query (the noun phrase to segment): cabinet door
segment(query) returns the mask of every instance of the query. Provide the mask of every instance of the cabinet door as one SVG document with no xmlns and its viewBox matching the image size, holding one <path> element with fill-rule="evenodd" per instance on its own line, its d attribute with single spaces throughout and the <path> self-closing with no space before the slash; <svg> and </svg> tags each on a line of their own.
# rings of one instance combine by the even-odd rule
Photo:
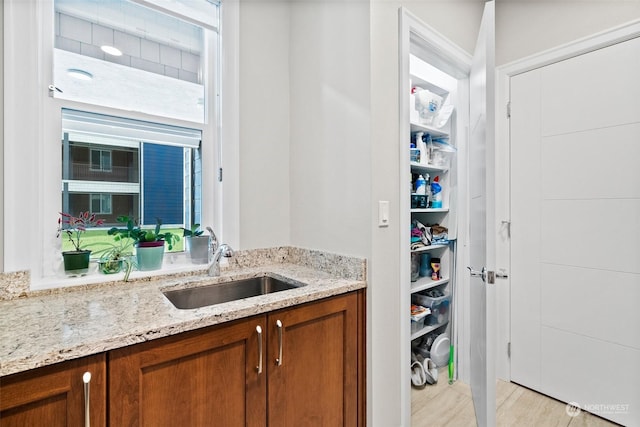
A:
<svg viewBox="0 0 640 427">
<path fill-rule="evenodd" d="M 110 424 L 116 426 L 151 426 L 156 427 L 195 426 L 264 426 L 266 417 L 266 369 L 258 374 L 260 339 L 265 340 L 262 345 L 266 351 L 266 334 L 259 335 L 255 327 L 260 326 L 265 332 L 265 316 L 260 316 L 228 324 L 169 337 L 112 351 L 109 355 L 109 405 Z"/>
<path fill-rule="evenodd" d="M 92 375 L 89 384 L 89 417 L 91 426 L 97 427 L 106 425 L 106 368 L 105 355 L 101 354 L 57 364 L 5 377 L 0 380 L 0 423 L 1 427 L 22 426 L 65 427 L 70 426 L 85 427 L 85 400 L 83 376 L 87 371 Z"/>
<path fill-rule="evenodd" d="M 269 330 L 269 355 L 268 426 L 356 426 L 358 422 L 358 299 L 356 293 L 316 302 L 270 314 L 268 318 Z"/>
</svg>

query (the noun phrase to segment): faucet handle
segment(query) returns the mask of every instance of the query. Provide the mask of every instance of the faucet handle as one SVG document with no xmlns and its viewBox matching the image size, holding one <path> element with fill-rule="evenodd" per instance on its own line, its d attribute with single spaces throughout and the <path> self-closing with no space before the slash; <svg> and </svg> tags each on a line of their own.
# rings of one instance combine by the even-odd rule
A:
<svg viewBox="0 0 640 427">
<path fill-rule="evenodd" d="M 225 244 L 221 244 L 219 248 L 220 252 L 221 250 L 221 255 L 225 257 L 231 257 L 234 255 L 234 251 L 229 245 Z"/>
<path fill-rule="evenodd" d="M 212 228 L 209 226 L 207 226 L 206 229 L 210 234 L 211 246 L 211 251 L 214 252 L 217 250 L 218 246 L 218 239 Z"/>
</svg>

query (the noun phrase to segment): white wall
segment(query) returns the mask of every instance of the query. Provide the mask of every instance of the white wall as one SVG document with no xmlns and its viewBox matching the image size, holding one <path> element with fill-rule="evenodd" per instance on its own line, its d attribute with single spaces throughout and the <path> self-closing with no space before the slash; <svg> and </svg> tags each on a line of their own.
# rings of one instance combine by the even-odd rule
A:
<svg viewBox="0 0 640 427">
<path fill-rule="evenodd" d="M 399 254 L 400 248 L 398 224 L 399 220 L 400 180 L 406 181 L 406 177 L 399 177 L 398 138 L 399 132 L 398 97 L 398 7 L 403 6 L 455 43 L 469 52 L 473 51 L 483 9 L 483 1 L 403 1 L 371 0 L 371 72 L 372 172 L 372 209 L 370 214 L 374 220 L 371 227 L 372 243 L 372 253 L 370 261 L 370 284 L 369 291 L 371 319 L 368 328 L 372 331 L 372 342 L 369 349 L 371 360 L 369 367 L 372 386 L 369 390 L 368 400 L 372 411 L 369 421 L 371 426 L 410 426 L 410 414 L 404 413 L 403 399 L 410 399 L 410 390 L 403 390 L 400 385 L 400 377 L 409 375 L 409 361 L 402 361 L 400 357 L 400 346 L 410 344 L 399 341 L 400 325 L 396 319 L 409 318 L 399 313 L 400 297 L 398 280 L 400 268 Z M 377 228 L 377 200 L 389 200 L 391 208 L 390 226 L 386 228 Z"/>
<path fill-rule="evenodd" d="M 640 18 L 640 0 L 583 0 L 579 1 L 561 0 L 497 0 L 496 9 L 496 65 L 498 66 L 565 43 L 596 33 L 632 20 Z"/>
<path fill-rule="evenodd" d="M 291 131 L 291 243 L 296 246 L 319 249 L 349 255 L 368 256 L 370 252 L 370 216 L 371 170 L 369 68 L 369 3 L 361 1 L 338 0 L 334 1 L 291 1 L 290 67 Z"/>
<path fill-rule="evenodd" d="M 240 171 L 240 248 L 244 249 L 288 244 L 366 257 L 370 251 L 369 222 L 370 191 L 369 94 L 369 15 L 368 2 L 266 1 L 241 0 L 240 5 Z"/>
<path fill-rule="evenodd" d="M 289 3 L 277 1 L 242 1 L 240 3 L 240 65 L 240 146 L 239 195 L 240 201 L 239 248 L 247 249 L 291 244 L 290 233 L 290 185 L 289 76 Z"/>
</svg>

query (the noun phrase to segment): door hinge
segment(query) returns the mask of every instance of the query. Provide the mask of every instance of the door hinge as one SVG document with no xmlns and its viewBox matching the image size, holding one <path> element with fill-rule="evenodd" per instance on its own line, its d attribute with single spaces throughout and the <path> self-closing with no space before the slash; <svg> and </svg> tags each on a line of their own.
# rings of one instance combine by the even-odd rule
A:
<svg viewBox="0 0 640 427">
<path fill-rule="evenodd" d="M 223 176 L 223 169 L 221 168 L 219 168 L 218 175 L 218 181 L 221 182 L 222 182 Z"/>
<path fill-rule="evenodd" d="M 511 356 L 511 342 L 508 342 L 507 345 L 507 353 L 509 359 Z"/>
<path fill-rule="evenodd" d="M 511 103 L 509 100 L 506 105 L 506 112 L 507 118 L 510 118 L 511 116 Z"/>
</svg>

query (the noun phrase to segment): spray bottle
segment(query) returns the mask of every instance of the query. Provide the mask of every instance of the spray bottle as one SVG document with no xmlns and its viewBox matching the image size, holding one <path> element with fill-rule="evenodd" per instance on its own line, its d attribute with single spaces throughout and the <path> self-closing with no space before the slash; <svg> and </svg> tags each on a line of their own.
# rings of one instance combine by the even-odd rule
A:
<svg viewBox="0 0 640 427">
<path fill-rule="evenodd" d="M 435 176 L 431 184 L 431 193 L 432 198 L 431 207 L 434 208 L 442 208 L 442 188 L 439 182 L 439 176 Z"/>
</svg>

